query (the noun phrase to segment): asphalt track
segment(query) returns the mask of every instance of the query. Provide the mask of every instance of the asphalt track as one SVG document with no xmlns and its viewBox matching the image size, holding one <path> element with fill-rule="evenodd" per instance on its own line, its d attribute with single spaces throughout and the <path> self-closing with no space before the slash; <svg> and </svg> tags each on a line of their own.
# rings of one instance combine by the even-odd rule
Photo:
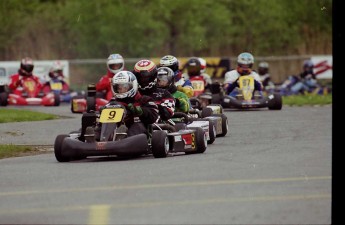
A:
<svg viewBox="0 0 345 225">
<path fill-rule="evenodd" d="M 225 137 L 217 138 L 213 144 L 209 146 L 204 154 L 190 155 L 178 154 L 162 159 L 156 159 L 151 156 L 128 160 L 118 159 L 114 157 L 91 158 L 67 163 L 57 163 L 52 150 L 40 155 L 4 159 L 0 160 L 0 224 L 331 224 L 332 176 L 332 106 L 312 107 L 283 107 L 282 111 L 272 111 L 265 109 L 245 111 L 230 110 L 225 112 L 229 120 L 229 133 Z M 61 119 L 49 121 L 0 124 L 1 143 L 8 143 L 52 146 L 56 136 L 79 128 L 81 115 L 71 113 L 68 105 L 56 107 L 27 107 L 31 109 L 60 115 Z"/>
</svg>

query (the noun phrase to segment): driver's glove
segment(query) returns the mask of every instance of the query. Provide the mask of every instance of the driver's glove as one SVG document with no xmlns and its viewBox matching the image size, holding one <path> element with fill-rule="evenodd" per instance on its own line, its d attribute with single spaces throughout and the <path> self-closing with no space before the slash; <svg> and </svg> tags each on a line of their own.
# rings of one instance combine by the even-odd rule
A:
<svg viewBox="0 0 345 225">
<path fill-rule="evenodd" d="M 143 111 L 141 107 L 139 106 L 135 106 L 131 103 L 127 105 L 128 110 L 132 112 L 134 116 L 141 116 L 143 113 Z"/>
</svg>

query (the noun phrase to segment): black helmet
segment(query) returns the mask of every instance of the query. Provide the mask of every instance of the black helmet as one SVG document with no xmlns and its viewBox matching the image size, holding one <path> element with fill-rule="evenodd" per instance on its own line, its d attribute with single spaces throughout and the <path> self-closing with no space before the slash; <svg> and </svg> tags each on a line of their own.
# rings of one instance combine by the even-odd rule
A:
<svg viewBox="0 0 345 225">
<path fill-rule="evenodd" d="M 149 90 L 155 87 L 156 86 L 157 74 L 157 67 L 155 63 L 153 61 L 144 59 L 137 62 L 134 67 L 134 71 L 133 72 L 136 77 L 138 81 L 139 86 L 139 90 Z"/>
<path fill-rule="evenodd" d="M 186 65 L 187 72 L 189 76 L 197 76 L 201 74 L 201 64 L 198 58 L 194 57 L 189 59 Z"/>
<path fill-rule="evenodd" d="M 20 69 L 19 71 L 20 75 L 25 76 L 31 76 L 32 74 L 32 72 L 34 68 L 33 60 L 31 58 L 27 57 L 26 57 L 21 60 Z"/>
</svg>

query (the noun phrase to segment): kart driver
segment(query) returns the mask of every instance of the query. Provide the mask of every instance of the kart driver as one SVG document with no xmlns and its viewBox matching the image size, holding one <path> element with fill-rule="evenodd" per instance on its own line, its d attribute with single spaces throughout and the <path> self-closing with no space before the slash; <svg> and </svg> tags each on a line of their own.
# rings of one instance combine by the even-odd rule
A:
<svg viewBox="0 0 345 225">
<path fill-rule="evenodd" d="M 209 88 L 212 83 L 212 81 L 209 75 L 203 72 L 203 69 L 206 68 L 206 65 L 202 66 L 202 61 L 205 65 L 206 60 L 205 62 L 202 58 L 191 57 L 186 64 L 187 73 L 185 73 L 182 75 L 184 78 L 189 80 L 191 78 L 195 76 L 200 76 L 203 78 L 205 87 L 205 91 L 209 89 Z"/>
<path fill-rule="evenodd" d="M 191 97 L 194 95 L 194 91 L 191 83 L 190 80 L 183 77 L 182 78 L 182 73 L 179 69 L 179 62 L 175 56 L 170 55 L 166 55 L 160 59 L 160 67 L 167 67 L 171 69 L 174 73 L 174 82 L 177 87 L 177 90 L 184 93 L 189 97 Z"/>
<path fill-rule="evenodd" d="M 64 80 L 65 76 L 63 74 L 63 66 L 60 61 L 55 61 L 49 71 L 48 75 L 50 78 L 50 79 L 55 81 L 58 80 L 62 85 L 62 93 L 65 94 L 70 92 L 68 83 Z M 44 83 L 43 88 L 43 92 L 46 93 L 50 92 L 51 90 L 49 81 L 48 81 Z"/>
<path fill-rule="evenodd" d="M 174 97 L 170 94 L 168 90 L 157 88 L 157 66 L 153 61 L 144 59 L 137 62 L 134 67 L 134 73 L 137 78 L 139 86 L 139 91 L 142 95 L 146 95 L 152 97 L 155 102 L 158 106 L 160 116 L 162 120 L 169 120 L 173 116 L 175 109 L 175 102 Z"/>
<path fill-rule="evenodd" d="M 232 96 L 237 94 L 237 92 L 233 90 L 239 86 L 237 81 L 240 76 L 243 76 L 248 75 L 253 77 L 254 79 L 254 88 L 261 93 L 263 88 L 262 84 L 260 80 L 260 77 L 256 72 L 252 71 L 252 68 L 254 63 L 254 59 L 253 55 L 247 52 L 242 52 L 244 53 L 239 54 L 237 60 L 237 68 L 234 70 L 229 71 L 225 73 L 224 86 L 225 93 Z"/>
<path fill-rule="evenodd" d="M 139 134 L 144 133 L 148 135 L 148 125 L 156 122 L 159 118 L 159 113 L 158 106 L 156 105 L 151 97 L 142 95 L 138 91 L 138 84 L 137 80 L 135 76 L 132 72 L 128 71 L 121 71 L 116 73 L 111 80 L 111 92 L 113 93 L 113 97 L 105 107 L 108 105 L 116 104 L 116 102 L 124 105 L 127 109 L 128 113 L 125 119 L 125 123 L 128 129 L 127 134 L 129 136 L 131 136 Z M 140 122 L 133 122 L 138 119 L 136 118 L 140 119 Z M 96 130 L 101 131 L 100 126 Z"/>
<path fill-rule="evenodd" d="M 179 112 L 188 113 L 190 108 L 189 98 L 188 97 L 184 92 L 178 91 L 178 89 L 175 85 L 174 77 L 174 73 L 173 70 L 167 67 L 161 67 L 157 69 L 157 87 L 160 88 L 168 90 L 172 95 L 175 99 L 175 112 Z"/>
<path fill-rule="evenodd" d="M 110 54 L 107 60 L 107 74 L 103 75 L 100 79 L 96 85 L 96 91 L 99 92 L 104 92 L 105 96 L 105 99 L 109 100 L 113 97 L 110 84 L 112 79 L 115 74 L 125 69 L 124 68 L 125 63 L 123 57 L 119 54 Z"/>
<path fill-rule="evenodd" d="M 43 88 L 42 87 L 42 85 L 39 80 L 38 76 L 32 74 L 34 67 L 33 61 L 30 57 L 26 57 L 21 60 L 21 62 L 20 67 L 18 71 L 18 73 L 11 75 L 10 78 L 9 87 L 10 91 L 16 94 L 21 94 L 21 90 L 17 90 L 17 88 L 22 86 L 23 84 L 23 80 L 29 78 L 30 78 L 36 83 L 36 87 L 39 89 Z M 19 91 L 18 92 L 18 93 L 15 92 Z"/>
</svg>

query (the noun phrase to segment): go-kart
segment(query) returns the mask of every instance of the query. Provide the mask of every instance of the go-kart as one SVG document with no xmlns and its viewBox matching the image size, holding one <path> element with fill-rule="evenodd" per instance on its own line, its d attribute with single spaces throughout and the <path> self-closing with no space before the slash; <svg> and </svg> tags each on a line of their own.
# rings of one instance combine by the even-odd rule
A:
<svg viewBox="0 0 345 225">
<path fill-rule="evenodd" d="M 105 98 L 105 97 L 103 93 L 96 92 L 96 88 L 94 84 L 90 84 L 87 88 L 87 92 L 86 96 L 80 95 L 72 97 L 71 102 L 71 109 L 72 113 L 80 113 L 92 111 L 99 111 L 100 107 L 104 106 L 105 105 L 110 101 Z"/>
<path fill-rule="evenodd" d="M 205 132 L 201 128 L 180 130 L 178 132 L 173 126 L 153 124 L 148 129 L 149 135 L 143 134 L 139 134 L 127 137 L 126 128 L 124 124 L 124 120 L 127 114 L 126 108 L 121 104 L 105 105 L 100 112 L 87 112 L 82 115 L 82 127 L 80 131 L 71 132 L 70 134 L 61 134 L 56 137 L 54 145 L 54 151 L 57 161 L 61 162 L 65 162 L 82 159 L 91 156 L 109 156 L 113 155 L 130 157 L 151 154 L 156 158 L 164 158 L 170 153 L 178 152 L 193 153 L 202 153 L 207 149 L 207 144 Z M 101 124 L 101 129 L 99 133 L 98 129 Z"/>
<path fill-rule="evenodd" d="M 42 88 L 44 93 L 47 93 L 52 92 L 59 96 L 60 96 L 60 102 L 65 102 L 69 103 L 73 97 L 79 95 L 77 94 L 79 93 L 70 91 L 69 86 L 66 82 L 58 78 L 52 78 L 52 79 L 44 83 Z"/>
<path fill-rule="evenodd" d="M 255 92 L 254 85 L 254 77 L 248 76 L 243 76 L 239 77 L 238 81 L 239 87 L 237 88 L 236 95 L 232 96 L 228 95 L 223 96 L 221 105 L 225 108 L 235 108 L 239 109 L 258 108 L 264 108 L 268 107 L 268 109 L 273 110 L 282 110 L 282 99 L 281 95 L 275 93 L 273 94 L 269 94 L 266 96 L 262 94 Z"/>
<path fill-rule="evenodd" d="M 59 95 L 58 95 L 53 92 L 44 93 L 42 89 L 38 88 L 37 83 L 30 77 L 23 77 L 21 85 L 17 89 L 12 92 L 8 91 L 8 87 L 4 86 L 0 89 L 1 94 L 0 101 L 0 105 L 6 106 L 7 105 L 33 105 L 54 106 L 60 106 L 60 99 Z"/>
</svg>

